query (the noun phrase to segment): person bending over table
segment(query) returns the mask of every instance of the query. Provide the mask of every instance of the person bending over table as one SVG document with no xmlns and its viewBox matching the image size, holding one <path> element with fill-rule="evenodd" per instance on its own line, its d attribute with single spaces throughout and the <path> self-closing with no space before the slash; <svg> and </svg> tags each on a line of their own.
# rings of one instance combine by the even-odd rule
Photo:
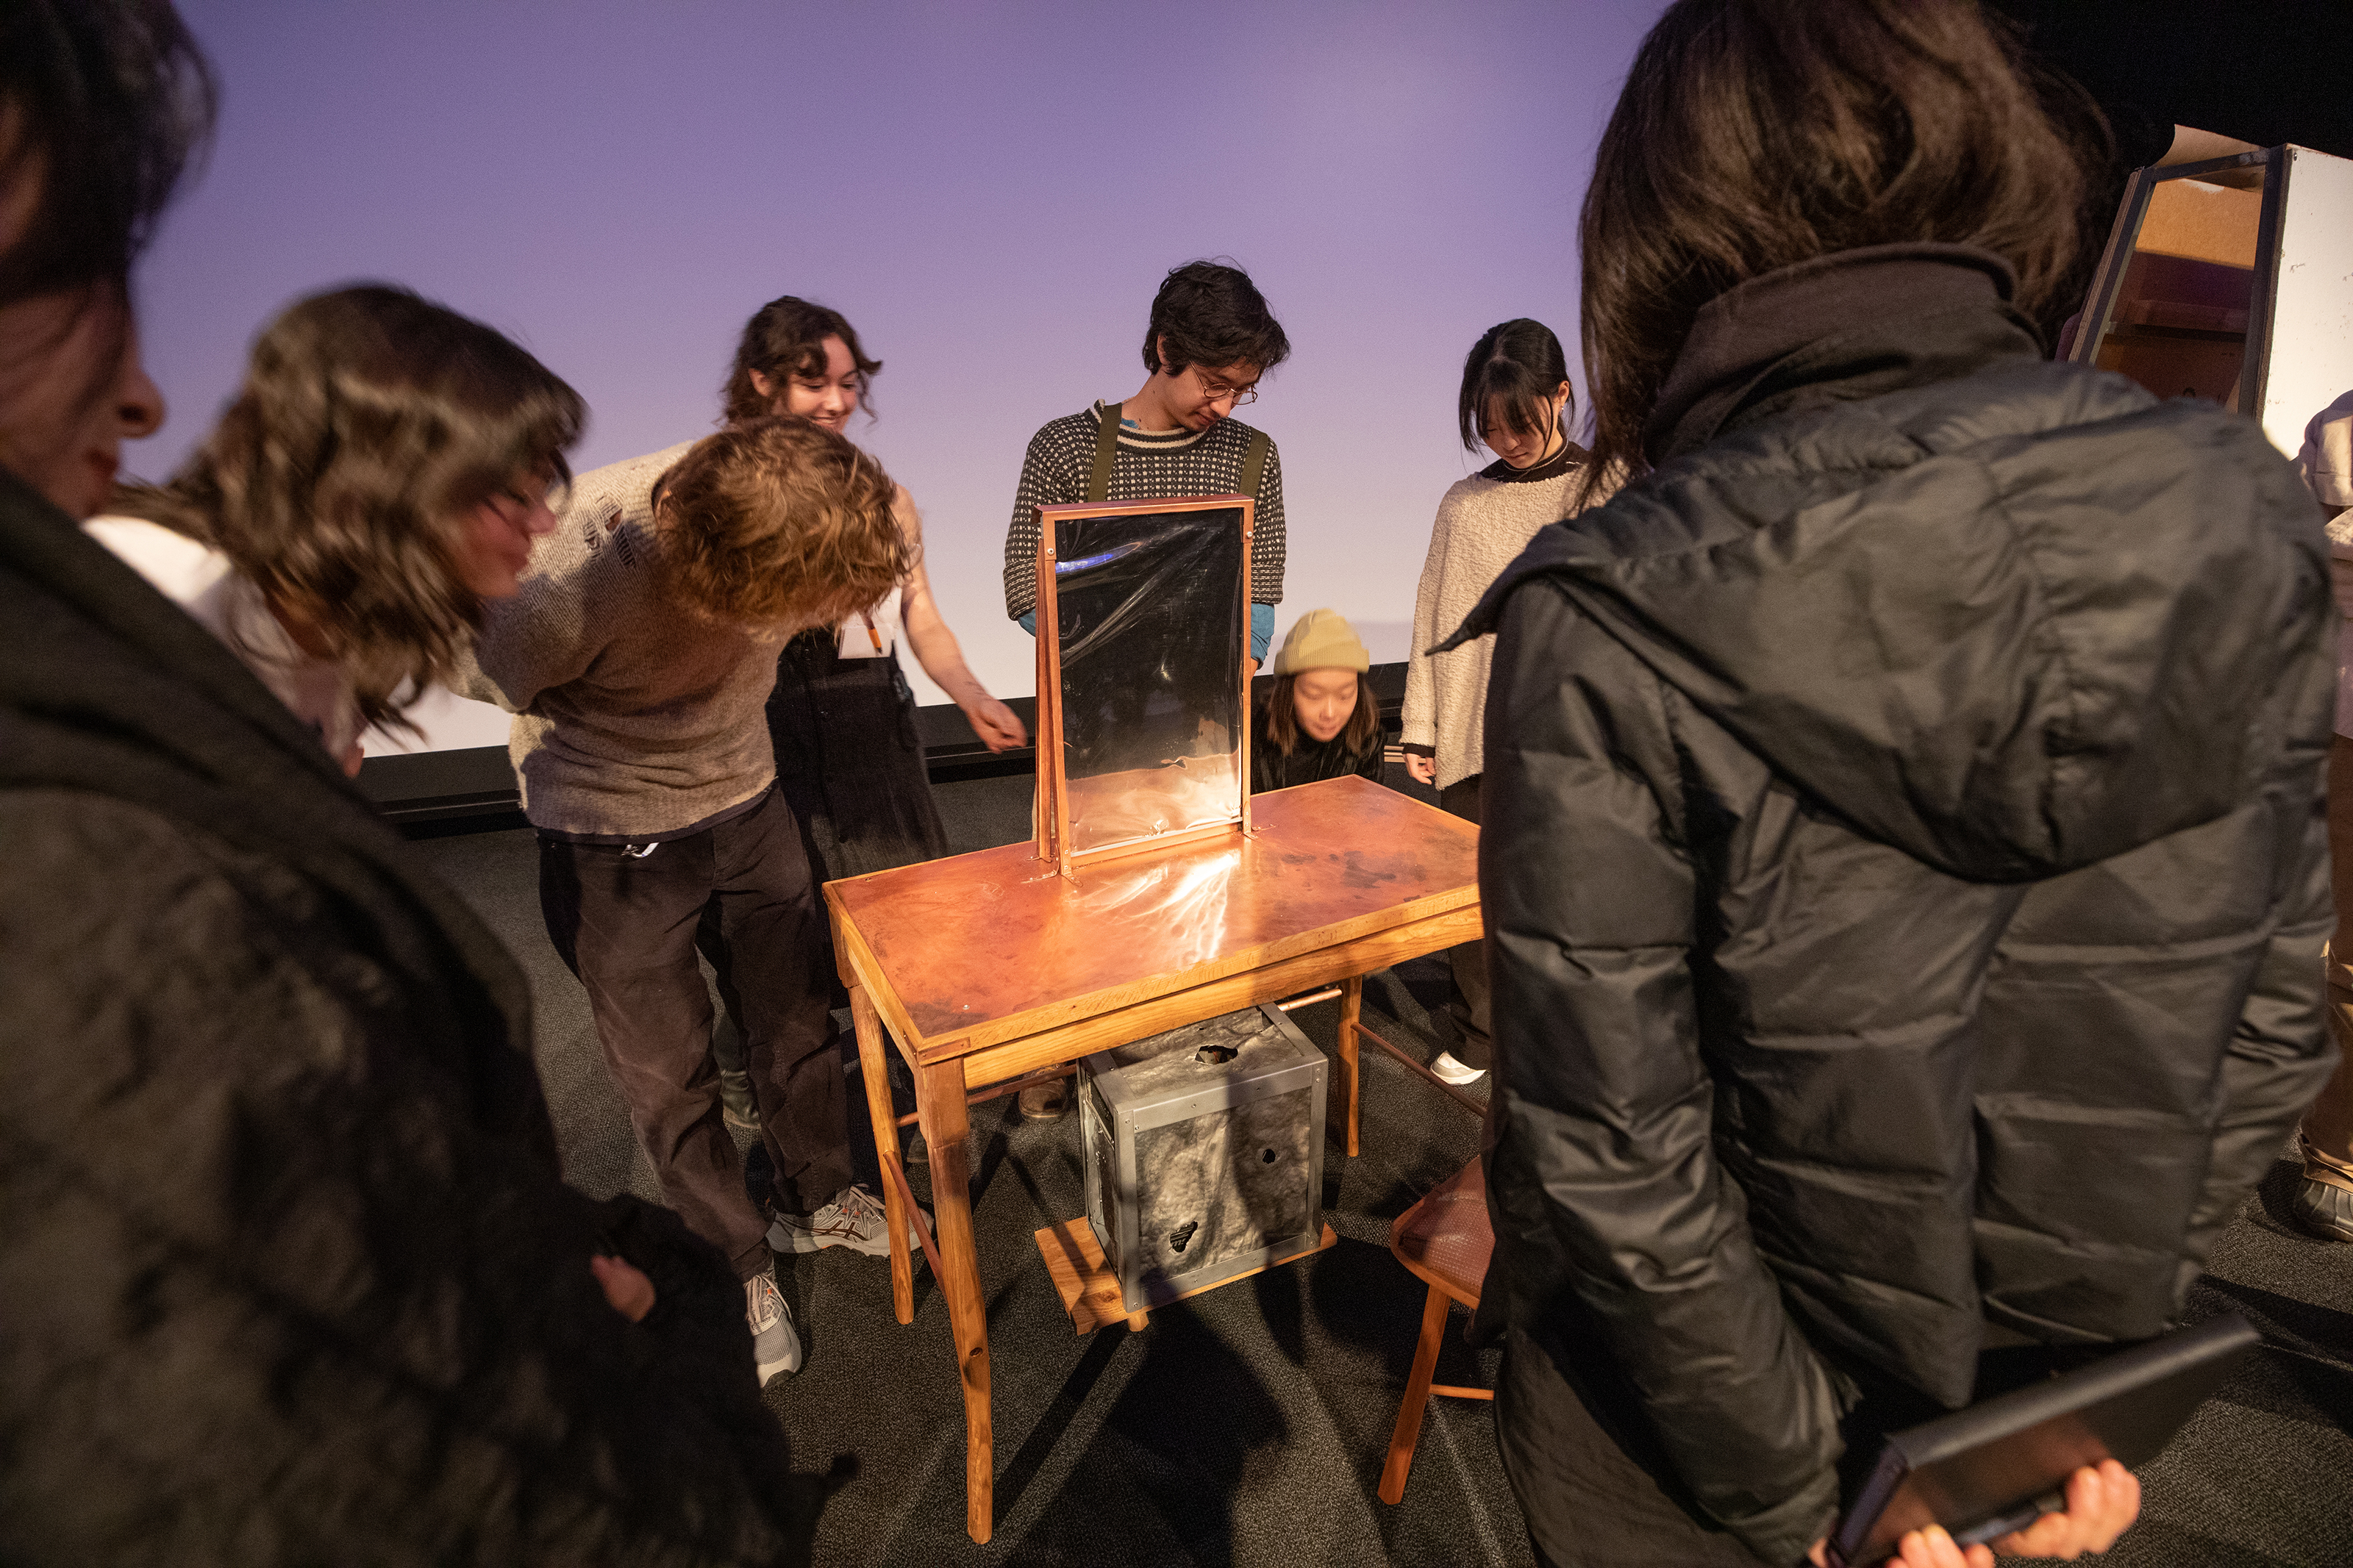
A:
<svg viewBox="0 0 2353 1568">
<path fill-rule="evenodd" d="M 2333 688 L 2326 543 L 2312 500 L 2253 421 L 2194 398 L 2160 402 L 2125 376 L 2044 360 L 2031 324 L 2077 242 L 2081 163 L 2002 39 L 1968 0 L 1679 0 L 1641 45 L 1599 148 L 1581 220 L 1583 338 L 1596 416 L 1591 477 L 1628 476 L 1608 503 L 1539 532 L 1463 628 L 1498 633 L 1486 706 L 1480 861 L 1496 1028 L 1485 1179 L 1496 1240 L 1478 1326 L 1503 1338 L 1498 1445 L 1542 1562 L 1591 1565 L 1818 1562 L 1840 1507 L 1841 1458 L 1868 1468 L 1881 1435 L 2168 1329 L 2211 1244 L 2330 1072 L 2319 954 L 2331 922 L 2322 788 Z M 2105 1550 L 2137 1514 L 2137 1483 L 2110 1463 L 2073 1473 L 2063 1509 L 1994 1546 L 2023 1557 Z M 1906 1563 L 1959 1564 L 1965 1554 L 1938 1529 L 1905 1537 Z"/>
<path fill-rule="evenodd" d="M 1353 774 L 1381 783 L 1384 748 L 1376 701 L 1363 679 L 1371 667 L 1367 651 L 1347 621 L 1333 610 L 1308 611 L 1292 626 L 1271 665 L 1274 680 L 1265 698 L 1254 703 L 1250 757 L 1251 788 L 1253 794 Z"/>
<path fill-rule="evenodd" d="M 514 711 L 510 749 L 539 844 L 541 908 L 555 951 L 586 985 L 603 1054 L 667 1203 L 728 1258 L 744 1287 L 763 1380 L 800 1364 L 800 1344 L 773 1277 L 772 1250 L 807 1250 L 812 1234 L 881 1257 L 888 1251 L 879 1208 L 852 1189 L 843 1073 L 829 1031 L 817 904 L 793 812 L 776 789 L 763 709 L 785 639 L 876 604 L 907 574 L 910 546 L 892 512 L 896 487 L 875 463 L 837 435 L 798 418 L 754 419 L 700 441 L 593 470 L 574 484 L 557 528 L 540 546 L 517 597 L 494 608 L 480 637 L 476 692 Z M 711 960 L 728 1014 L 741 1021 L 773 1185 L 765 1215 L 747 1194 L 741 1160 L 723 1122 L 712 1053 L 712 1008 L 695 955 Z"/>
</svg>

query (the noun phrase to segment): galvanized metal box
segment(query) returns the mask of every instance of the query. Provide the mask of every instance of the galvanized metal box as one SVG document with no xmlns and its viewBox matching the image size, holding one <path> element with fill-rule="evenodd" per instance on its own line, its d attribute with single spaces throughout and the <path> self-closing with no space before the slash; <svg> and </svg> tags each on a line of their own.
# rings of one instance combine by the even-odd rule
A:
<svg viewBox="0 0 2353 1568">
<path fill-rule="evenodd" d="M 1258 1006 L 1086 1057 L 1077 1073 L 1089 1220 L 1131 1311 L 1137 1311 L 1316 1247 L 1322 1233 L 1321 1196 L 1327 1060 L 1283 1012 Z"/>
</svg>

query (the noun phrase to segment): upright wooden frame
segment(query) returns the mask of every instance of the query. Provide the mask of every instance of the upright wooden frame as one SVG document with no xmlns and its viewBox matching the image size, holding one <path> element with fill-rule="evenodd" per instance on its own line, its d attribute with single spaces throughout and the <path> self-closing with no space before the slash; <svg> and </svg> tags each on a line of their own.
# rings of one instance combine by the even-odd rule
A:
<svg viewBox="0 0 2353 1568">
<path fill-rule="evenodd" d="M 1235 493 L 1177 499 L 1039 506 L 1035 606 L 1037 658 L 1037 753 L 1034 841 L 1038 859 L 1053 863 L 1059 875 L 1074 878 L 1078 864 L 1169 847 L 1206 838 L 1250 831 L 1250 566 L 1254 532 L 1254 499 Z M 1058 526 L 1060 522 L 1100 518 L 1240 510 L 1242 564 L 1236 587 L 1242 635 L 1236 659 L 1238 803 L 1236 819 L 1145 837 L 1085 851 L 1072 850 L 1061 684 L 1061 657 L 1055 572 Z"/>
</svg>

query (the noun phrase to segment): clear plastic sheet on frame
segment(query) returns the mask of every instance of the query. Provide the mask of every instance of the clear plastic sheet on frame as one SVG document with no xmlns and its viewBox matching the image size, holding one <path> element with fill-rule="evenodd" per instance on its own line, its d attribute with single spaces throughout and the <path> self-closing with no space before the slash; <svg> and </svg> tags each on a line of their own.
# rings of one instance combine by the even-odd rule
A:
<svg viewBox="0 0 2353 1568">
<path fill-rule="evenodd" d="M 1079 854 L 1240 818 L 1244 784 L 1240 767 L 1245 558 L 1240 507 L 1057 521 L 1054 545 L 1061 722 L 1071 852 Z"/>
</svg>

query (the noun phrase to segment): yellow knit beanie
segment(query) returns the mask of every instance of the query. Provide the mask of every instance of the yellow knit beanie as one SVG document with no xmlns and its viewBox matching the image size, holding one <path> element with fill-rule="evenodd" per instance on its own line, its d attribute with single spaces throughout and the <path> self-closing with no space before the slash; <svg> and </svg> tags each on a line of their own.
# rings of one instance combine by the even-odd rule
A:
<svg viewBox="0 0 2353 1568">
<path fill-rule="evenodd" d="M 1292 626 L 1271 664 L 1272 675 L 1293 675 L 1315 668 L 1345 668 L 1361 672 L 1369 671 L 1369 654 L 1347 621 L 1336 612 L 1324 607 L 1308 611 Z"/>
</svg>

